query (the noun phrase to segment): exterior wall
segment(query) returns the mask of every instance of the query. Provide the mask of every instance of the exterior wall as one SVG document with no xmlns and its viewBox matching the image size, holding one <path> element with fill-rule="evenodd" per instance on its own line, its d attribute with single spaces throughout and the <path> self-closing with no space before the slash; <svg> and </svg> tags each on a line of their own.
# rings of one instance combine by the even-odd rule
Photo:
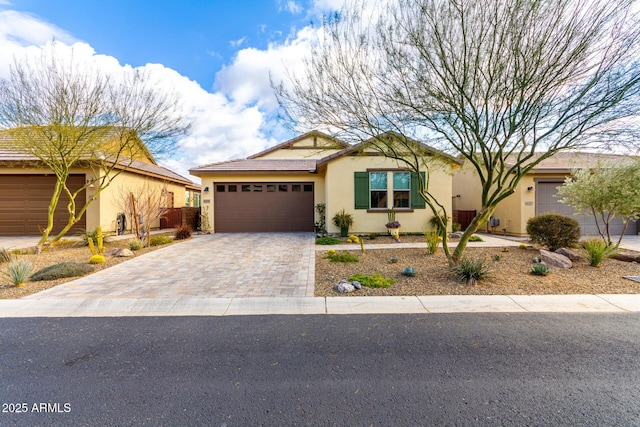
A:
<svg viewBox="0 0 640 427">
<path fill-rule="evenodd" d="M 397 161 L 380 156 L 345 156 L 332 161 L 327 165 L 326 180 L 326 191 L 328 195 L 327 206 L 327 227 L 329 232 L 337 234 L 340 230 L 332 224 L 332 217 L 339 211 L 343 209 L 354 217 L 354 223 L 349 232 L 356 233 L 385 233 L 388 219 L 386 210 L 374 212 L 363 209 L 354 209 L 354 173 L 367 171 L 367 169 L 391 169 L 404 168 L 404 164 Z M 451 165 L 435 163 L 430 172 L 430 191 L 450 213 L 451 210 L 452 190 Z M 401 223 L 401 232 L 424 232 L 428 227 L 428 221 L 433 216 L 431 210 L 428 206 L 424 209 L 415 209 L 411 212 L 397 211 L 395 219 Z M 389 176 L 387 192 L 391 194 L 393 183 Z M 392 200 L 388 196 L 388 203 L 393 204 Z"/>
<path fill-rule="evenodd" d="M 185 206 L 185 186 L 181 185 L 125 171 L 116 177 L 110 185 L 100 193 L 99 197 L 92 203 L 97 208 L 92 215 L 87 217 L 87 229 L 91 230 L 100 225 L 105 232 L 114 232 L 116 229 L 116 220 L 118 212 L 123 212 L 122 205 L 122 199 L 129 191 L 127 190 L 138 188 L 143 185 L 148 181 L 160 192 L 166 187 L 167 192 L 173 192 L 173 207 L 180 207 Z M 151 223 L 151 228 L 160 228 L 159 219 Z M 89 197 L 95 193 L 89 188 Z M 127 229 L 131 229 L 131 224 L 127 223 Z"/>
<path fill-rule="evenodd" d="M 215 183 L 236 182 L 314 182 L 314 205 L 321 203 L 325 203 L 325 191 L 324 176 L 317 174 L 305 173 L 307 174 L 283 174 L 279 175 L 239 174 L 202 175 L 201 179 L 201 189 L 202 187 L 201 206 L 202 214 L 208 216 L 210 227 L 210 231 L 215 233 L 214 224 L 214 197 Z M 208 187 L 210 191 L 203 191 Z M 316 214 L 315 221 L 318 219 Z"/>
<path fill-rule="evenodd" d="M 496 233 L 518 236 L 526 236 L 526 225 L 528 220 L 536 215 L 536 179 L 552 179 L 560 181 L 564 181 L 566 174 L 529 174 L 522 178 L 516 191 L 497 206 L 492 217 L 500 220 L 500 225 L 494 229 Z M 481 185 L 476 172 L 466 165 L 454 173 L 453 182 L 453 193 L 461 196 L 454 201 L 454 208 L 460 210 L 481 210 Z M 491 230 L 488 224 L 486 230 Z"/>
</svg>

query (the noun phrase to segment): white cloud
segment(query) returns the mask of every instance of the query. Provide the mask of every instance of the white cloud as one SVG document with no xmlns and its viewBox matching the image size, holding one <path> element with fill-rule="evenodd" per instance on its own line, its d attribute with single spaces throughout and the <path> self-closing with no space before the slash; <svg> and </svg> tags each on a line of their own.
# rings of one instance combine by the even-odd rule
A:
<svg viewBox="0 0 640 427">
<path fill-rule="evenodd" d="M 269 72 L 278 81 L 283 80 L 285 67 L 291 71 L 300 66 L 309 46 L 317 35 L 318 30 L 306 27 L 294 34 L 284 43 L 269 45 L 266 51 L 248 47 L 240 50 L 231 63 L 217 73 L 215 93 L 204 90 L 199 84 L 160 64 L 148 64 L 139 68 L 149 71 L 163 86 L 180 94 L 186 112 L 193 120 L 190 134 L 179 141 L 177 151 L 168 159 L 160 161 L 163 165 L 198 182 L 196 177 L 188 176 L 188 169 L 204 164 L 244 157 L 262 150 L 279 142 L 272 135 L 288 135 L 274 118 L 277 104 L 269 79 Z M 114 57 L 98 54 L 89 44 L 78 41 L 65 31 L 31 15 L 8 10 L 0 12 L 0 51 L 4 52 L 0 57 L 0 77 L 6 76 L 14 56 L 36 58 L 56 40 L 56 54 L 79 61 L 96 62 L 102 71 L 118 76 L 126 69 L 131 69 L 130 65 L 122 64 Z M 246 41 L 240 38 L 238 45 Z"/>
<path fill-rule="evenodd" d="M 242 38 L 235 40 L 230 41 L 230 45 L 235 48 L 241 46 L 246 41 L 246 37 L 242 37 Z"/>
<path fill-rule="evenodd" d="M 292 0 L 289 0 L 284 3 L 285 4 L 280 6 L 281 10 L 285 10 L 290 13 L 293 14 L 300 14 L 303 10 L 302 6 L 298 3 L 297 2 Z"/>
</svg>

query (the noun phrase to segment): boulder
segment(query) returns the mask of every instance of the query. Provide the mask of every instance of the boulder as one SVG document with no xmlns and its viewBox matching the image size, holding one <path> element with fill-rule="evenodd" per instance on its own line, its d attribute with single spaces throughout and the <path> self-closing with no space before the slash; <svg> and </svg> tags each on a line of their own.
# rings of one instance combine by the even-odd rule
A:
<svg viewBox="0 0 640 427">
<path fill-rule="evenodd" d="M 572 261 L 567 257 L 563 255 L 556 253 L 544 250 L 540 250 L 541 257 L 541 261 L 550 268 L 563 269 L 572 268 Z"/>
<path fill-rule="evenodd" d="M 126 248 L 122 248 L 117 251 L 114 256 L 119 257 L 130 257 L 134 256 L 134 253 L 130 250 Z"/>
<path fill-rule="evenodd" d="M 582 257 L 576 252 L 572 250 L 565 248 L 561 248 L 557 250 L 556 249 L 555 253 L 562 255 L 568 258 L 572 261 L 577 261 L 582 260 Z"/>
<path fill-rule="evenodd" d="M 333 287 L 337 292 L 344 293 L 352 292 L 356 289 L 355 288 L 352 283 L 347 281 L 343 280 Z"/>
<path fill-rule="evenodd" d="M 358 281 L 354 281 L 350 283 L 354 286 L 355 289 L 359 290 L 363 287 L 362 286 Z"/>
<path fill-rule="evenodd" d="M 640 263 L 640 253 L 636 252 L 623 252 L 612 255 L 612 258 L 622 261 Z"/>
<path fill-rule="evenodd" d="M 116 252 L 117 254 L 120 249 L 118 248 L 112 248 L 114 249 L 109 249 L 104 252 L 104 255 L 107 256 L 116 256 Z"/>
</svg>

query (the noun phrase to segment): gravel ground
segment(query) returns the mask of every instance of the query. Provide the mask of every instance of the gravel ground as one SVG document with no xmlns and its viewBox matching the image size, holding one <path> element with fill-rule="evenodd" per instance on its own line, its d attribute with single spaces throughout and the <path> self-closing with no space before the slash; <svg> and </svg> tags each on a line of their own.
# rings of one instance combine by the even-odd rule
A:
<svg viewBox="0 0 640 427">
<path fill-rule="evenodd" d="M 44 251 L 38 255 L 32 254 L 22 254 L 16 255 L 16 259 L 23 259 L 29 261 L 33 267 L 32 272 L 35 272 L 45 267 L 62 262 L 72 262 L 87 263 L 92 254 L 87 246 L 80 246 L 76 243 L 68 246 L 52 247 Z M 42 291 L 52 287 L 79 278 L 76 277 L 45 281 L 29 281 L 19 287 L 15 287 L 3 274 L 8 270 L 8 263 L 0 264 L 0 299 L 16 299 Z M 98 264 L 94 265 L 94 272 L 107 268 L 130 259 L 130 257 L 118 257 L 106 256 L 106 262 L 103 264 Z M 115 248 L 128 248 L 128 241 L 124 240 L 119 240 L 111 242 L 107 241 L 105 244 L 107 250 Z M 137 256 L 167 246 L 165 245 L 146 248 L 135 251 L 133 256 Z"/>
<path fill-rule="evenodd" d="M 628 275 L 640 276 L 640 264 L 626 262 L 610 259 L 603 262 L 600 268 L 591 267 L 584 261 L 574 262 L 573 268 L 564 270 L 554 270 L 547 276 L 537 276 L 530 273 L 533 258 L 540 255 L 537 249 L 512 249 L 508 252 L 501 252 L 501 248 L 468 248 L 465 253 L 469 258 L 483 258 L 491 267 L 491 277 L 474 286 L 465 285 L 456 281 L 449 271 L 445 257 L 441 249 L 434 255 L 428 255 L 425 249 L 394 249 L 368 250 L 364 256 L 358 251 L 350 251 L 361 260 L 356 263 L 330 263 L 324 250 L 316 253 L 316 273 L 315 296 L 333 296 L 430 295 L 503 295 L 518 294 L 522 295 L 545 294 L 553 294 L 640 293 L 640 284 L 621 277 Z M 376 273 L 396 279 L 396 283 L 387 289 L 374 289 L 366 288 L 347 294 L 341 294 L 331 288 L 341 279 L 347 279 L 354 274 L 363 274 L 370 275 Z M 414 267 L 418 273 L 413 277 L 406 277 L 400 274 L 405 267 Z M 388 261 L 394 256 L 400 260 L 395 264 Z M 500 260 L 494 262 L 493 255 L 500 255 Z"/>
</svg>

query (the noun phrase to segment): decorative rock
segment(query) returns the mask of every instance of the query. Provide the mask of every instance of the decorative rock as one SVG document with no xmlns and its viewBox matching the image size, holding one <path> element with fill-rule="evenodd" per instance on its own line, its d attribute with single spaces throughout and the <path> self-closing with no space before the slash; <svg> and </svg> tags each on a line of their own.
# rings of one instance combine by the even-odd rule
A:
<svg viewBox="0 0 640 427">
<path fill-rule="evenodd" d="M 116 254 L 121 250 L 118 248 L 112 248 L 114 249 L 109 249 L 104 252 L 104 255 L 107 256 L 116 256 Z"/>
<path fill-rule="evenodd" d="M 553 268 L 562 269 L 572 268 L 572 261 L 565 256 L 560 254 L 544 250 L 540 250 L 541 259 L 549 268 Z"/>
<path fill-rule="evenodd" d="M 620 253 L 614 254 L 612 258 L 622 261 L 628 262 L 632 262 L 636 263 L 640 262 L 640 255 L 639 253 L 629 252 L 622 252 L 624 253 Z"/>
<path fill-rule="evenodd" d="M 355 288 L 350 282 L 346 281 L 342 280 L 344 281 L 341 281 L 336 285 L 334 287 L 335 290 L 341 293 L 347 293 L 352 292 L 356 289 Z"/>
<path fill-rule="evenodd" d="M 557 250 L 556 249 L 555 253 L 562 255 L 568 258 L 572 261 L 578 261 L 582 259 L 582 257 L 577 253 L 576 252 L 566 248 L 561 248 Z"/>
<path fill-rule="evenodd" d="M 114 254 L 114 256 L 119 257 L 129 257 L 134 256 L 133 252 L 131 250 L 124 248 L 120 249 Z"/>
<path fill-rule="evenodd" d="M 363 287 L 362 286 L 358 281 L 354 281 L 350 283 L 354 286 L 355 289 L 359 290 Z"/>
<path fill-rule="evenodd" d="M 458 232 L 452 232 L 454 233 L 450 233 L 449 236 L 451 238 L 460 238 L 462 237 L 462 233 Z"/>
</svg>

